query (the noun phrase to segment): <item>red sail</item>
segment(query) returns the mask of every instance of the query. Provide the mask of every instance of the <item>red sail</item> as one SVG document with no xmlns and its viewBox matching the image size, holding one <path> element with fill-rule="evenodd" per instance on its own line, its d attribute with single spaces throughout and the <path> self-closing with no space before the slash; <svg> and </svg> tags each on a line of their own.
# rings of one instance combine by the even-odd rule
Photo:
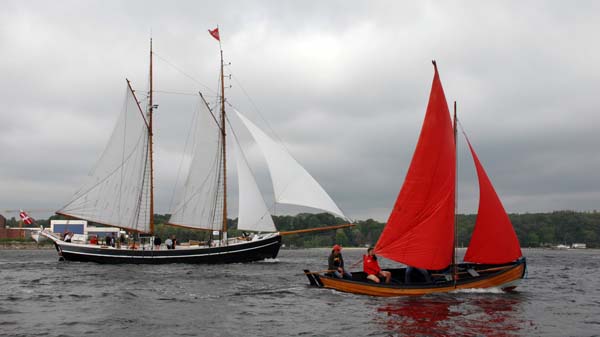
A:
<svg viewBox="0 0 600 337">
<path fill-rule="evenodd" d="M 468 139 L 467 140 L 476 168 L 479 182 L 480 192 L 479 208 L 474 231 L 464 258 L 465 261 L 469 262 L 491 264 L 497 264 L 511 262 L 516 260 L 522 256 L 519 242 L 511 222 L 494 188 L 476 154 Z"/>
<path fill-rule="evenodd" d="M 427 269 L 442 269 L 451 264 L 453 253 L 455 193 L 455 150 L 453 128 L 446 100 L 436 67 L 426 113 L 420 136 L 404 183 L 387 223 L 375 247 L 376 253 L 392 260 L 412 266 Z"/>
</svg>

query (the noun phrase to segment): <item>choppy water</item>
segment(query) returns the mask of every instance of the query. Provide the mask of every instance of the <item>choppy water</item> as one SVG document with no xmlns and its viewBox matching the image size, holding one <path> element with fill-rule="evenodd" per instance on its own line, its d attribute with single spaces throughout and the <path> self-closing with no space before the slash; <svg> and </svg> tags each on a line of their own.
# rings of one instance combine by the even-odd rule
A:
<svg viewBox="0 0 600 337">
<path fill-rule="evenodd" d="M 213 266 L 195 265 L 101 265 L 89 263 L 57 262 L 56 251 L 0 251 L 0 336 L 309 336 L 600 336 L 600 250 L 569 251 L 523 250 L 528 259 L 529 275 L 514 294 L 493 290 L 398 298 L 378 298 L 348 294 L 322 289 L 309 288 L 301 271 L 305 268 L 316 270 L 326 268 L 327 249 L 280 251 L 279 259 L 257 263 Z M 344 249 L 347 265 L 359 259 L 364 250 Z"/>
</svg>

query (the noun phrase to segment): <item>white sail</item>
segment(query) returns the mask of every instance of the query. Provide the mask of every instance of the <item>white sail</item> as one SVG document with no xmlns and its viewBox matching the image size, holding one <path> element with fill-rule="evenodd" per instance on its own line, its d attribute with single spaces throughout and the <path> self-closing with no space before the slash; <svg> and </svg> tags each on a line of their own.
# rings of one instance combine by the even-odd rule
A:
<svg viewBox="0 0 600 337">
<path fill-rule="evenodd" d="M 222 160 L 220 138 L 220 129 L 215 119 L 204 103 L 200 101 L 200 109 L 194 130 L 194 147 L 192 160 L 189 169 L 187 178 L 178 196 L 175 208 L 171 213 L 170 224 L 194 228 L 218 230 L 222 228 L 222 193 Z"/>
<path fill-rule="evenodd" d="M 245 230 L 267 232 L 275 232 L 276 228 L 269 211 L 262 196 L 251 171 L 239 145 L 235 146 L 235 156 L 238 175 L 239 193 L 238 229 Z"/>
<path fill-rule="evenodd" d="M 148 232 L 150 224 L 150 163 L 148 142 L 149 138 L 147 122 L 136 101 L 132 92 L 128 86 L 122 111 L 108 143 L 99 161 L 90 174 L 88 180 L 67 205 L 57 212 L 58 213 L 96 222 L 144 232 Z"/>
<path fill-rule="evenodd" d="M 253 123 L 236 110 L 237 115 L 252 135 L 254 139 L 261 149 L 266 160 L 270 172 L 274 190 L 276 202 L 281 203 L 300 205 L 324 210 L 344 218 L 346 217 L 327 193 L 315 179 L 294 159 L 282 145 L 274 141 Z"/>
</svg>

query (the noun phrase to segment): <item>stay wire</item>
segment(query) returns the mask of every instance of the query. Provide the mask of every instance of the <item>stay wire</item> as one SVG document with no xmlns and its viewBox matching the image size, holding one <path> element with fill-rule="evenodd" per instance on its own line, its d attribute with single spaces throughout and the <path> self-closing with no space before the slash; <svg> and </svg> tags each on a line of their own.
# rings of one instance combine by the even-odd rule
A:
<svg viewBox="0 0 600 337">
<path fill-rule="evenodd" d="M 271 132 L 288 153 L 294 160 L 299 163 L 299 161 L 293 156 L 291 152 L 287 147 L 284 141 L 279 136 L 271 126 L 267 119 L 264 116 L 261 111 L 252 99 L 245 89 L 240 80 L 234 75 L 231 70 L 231 76 L 235 81 L 237 85 L 239 85 L 242 91 L 248 100 L 251 104 L 255 111 L 259 116 L 265 123 Z M 338 205 L 334 202 L 339 209 L 344 213 L 345 220 L 346 220 L 352 223 L 355 221 L 346 215 L 345 216 L 346 212 Z M 235 106 L 228 102 L 225 102 L 230 106 L 239 111 Z"/>
<path fill-rule="evenodd" d="M 194 114 L 187 133 L 186 140 L 184 147 L 184 151 L 181 157 L 176 177 L 176 180 L 174 185 L 169 207 L 169 210 L 173 210 L 173 206 L 174 200 L 177 190 L 177 186 L 179 185 L 179 181 L 183 165 L 183 162 L 186 154 L 189 150 L 191 154 L 193 151 L 188 149 L 190 143 L 190 139 L 192 136 L 192 131 L 195 131 L 195 127 L 197 122 L 197 114 Z"/>
<path fill-rule="evenodd" d="M 193 76 L 184 71 L 179 67 L 172 63 L 155 52 L 152 53 L 159 59 L 164 62 L 183 75 L 191 80 L 204 88 L 214 94 L 217 94 L 211 88 L 203 83 Z"/>
<path fill-rule="evenodd" d="M 244 152 L 238 137 L 228 116 L 226 114 L 225 118 L 230 130 L 237 145 L 240 151 L 239 152 L 251 173 L 254 177 L 256 176 L 251 168 L 247 159 Z M 262 215 L 259 220 L 262 220 L 266 216 L 271 216 L 270 210 L 274 211 L 276 203 L 275 201 L 271 206 L 272 207 L 268 207 L 267 212 Z M 238 227 L 239 225 L 239 196 L 240 194 L 238 189 Z M 239 171 L 238 173 L 238 181 L 239 179 Z M 257 222 L 253 224 L 254 226 Z M 239 187 L 239 181 L 238 184 Z M 262 192 L 261 195 L 262 198 Z M 260 188 L 259 191 L 260 193 Z M 264 202 L 264 197 L 263 200 Z"/>
</svg>

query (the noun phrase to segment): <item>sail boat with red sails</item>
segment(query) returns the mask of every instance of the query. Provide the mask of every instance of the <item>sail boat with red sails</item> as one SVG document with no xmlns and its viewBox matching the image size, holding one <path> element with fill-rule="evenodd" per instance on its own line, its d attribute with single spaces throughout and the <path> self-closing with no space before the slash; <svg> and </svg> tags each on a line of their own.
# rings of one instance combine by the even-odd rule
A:
<svg viewBox="0 0 600 337">
<path fill-rule="evenodd" d="M 506 212 L 472 145 L 467 138 L 467 143 L 475 165 L 479 183 L 480 198 L 477 218 L 470 242 L 462 263 L 456 262 L 456 140 L 457 130 L 456 103 L 454 107 L 454 123 L 453 125 L 436 64 L 433 60 L 435 72 L 425 117 L 417 145 L 403 185 L 386 225 L 374 248 L 376 254 L 408 266 L 424 270 L 429 276 L 416 281 L 406 278 L 407 268 L 386 269 L 392 273 L 392 282 L 388 284 L 368 282 L 365 272 L 352 272 L 352 279 L 339 279 L 328 273 L 304 271 L 312 286 L 328 288 L 346 292 L 376 296 L 418 295 L 472 288 L 498 288 L 511 291 L 525 275 L 526 261 L 522 254 L 517 236 Z"/>
</svg>

